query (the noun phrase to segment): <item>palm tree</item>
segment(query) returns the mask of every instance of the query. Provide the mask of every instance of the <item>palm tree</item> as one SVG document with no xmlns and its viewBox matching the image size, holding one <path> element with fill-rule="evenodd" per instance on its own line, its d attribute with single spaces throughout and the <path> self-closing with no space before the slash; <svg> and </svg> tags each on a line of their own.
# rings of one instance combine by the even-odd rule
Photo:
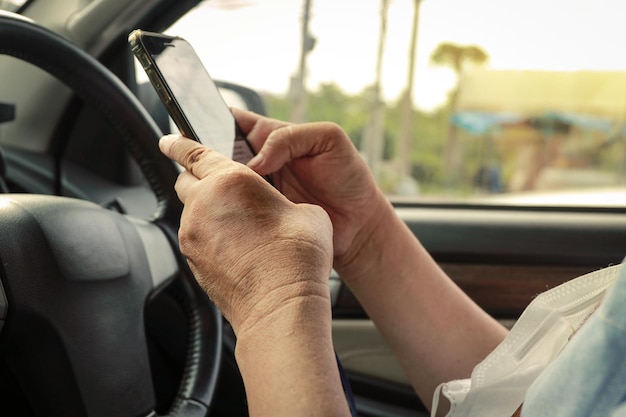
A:
<svg viewBox="0 0 626 417">
<path fill-rule="evenodd" d="M 462 73 L 468 63 L 476 65 L 485 64 L 488 60 L 488 54 L 480 47 L 473 45 L 464 46 L 446 42 L 445 42 L 438 45 L 438 46 L 433 52 L 430 57 L 431 62 L 440 65 L 448 66 L 452 68 L 458 76 Z"/>
<path fill-rule="evenodd" d="M 406 86 L 403 97 L 400 142 L 398 157 L 400 161 L 400 176 L 404 178 L 410 176 L 411 172 L 410 148 L 411 128 L 411 122 L 413 110 L 412 101 L 412 95 L 414 80 L 415 63 L 416 55 L 419 18 L 419 11 L 422 0 L 414 0 L 414 10 L 410 43 L 408 73 Z"/>
<path fill-rule="evenodd" d="M 450 106 L 453 111 L 456 106 L 456 100 L 460 84 L 461 77 L 463 73 L 469 65 L 476 66 L 485 64 L 489 58 L 488 54 L 480 47 L 473 45 L 461 45 L 445 42 L 438 45 L 431 55 L 430 60 L 433 64 L 450 67 L 454 71 L 457 78 L 457 83 L 450 98 Z"/>
<path fill-rule="evenodd" d="M 372 94 L 369 120 L 364 130 L 362 145 L 362 152 L 376 179 L 379 179 L 380 164 L 382 157 L 383 142 L 384 106 L 381 97 L 381 83 L 382 67 L 387 29 L 387 21 L 389 4 L 390 0 L 381 0 L 380 11 L 380 31 L 378 41 L 377 56 L 375 72 L 375 80 Z"/>
<path fill-rule="evenodd" d="M 449 105 L 450 119 L 457 107 L 457 100 L 461 82 L 462 75 L 468 66 L 484 65 L 488 60 L 488 55 L 484 50 L 477 46 L 473 45 L 461 45 L 445 42 L 438 45 L 431 55 L 430 60 L 433 64 L 450 67 L 455 73 L 457 78 L 457 82 L 450 95 L 449 100 Z M 448 126 L 448 137 L 444 156 L 446 176 L 446 185 L 450 186 L 458 176 L 460 163 L 456 133 L 456 127 L 450 120 Z"/>
<path fill-rule="evenodd" d="M 290 91 L 293 101 L 293 105 L 291 117 L 291 121 L 297 123 L 305 122 L 307 117 L 307 97 L 306 84 L 307 64 L 306 60 L 308 55 L 312 50 L 315 44 L 315 39 L 309 31 L 309 26 L 311 15 L 312 0 L 303 0 L 302 11 L 301 36 L 301 48 L 297 74 L 292 79 Z"/>
</svg>

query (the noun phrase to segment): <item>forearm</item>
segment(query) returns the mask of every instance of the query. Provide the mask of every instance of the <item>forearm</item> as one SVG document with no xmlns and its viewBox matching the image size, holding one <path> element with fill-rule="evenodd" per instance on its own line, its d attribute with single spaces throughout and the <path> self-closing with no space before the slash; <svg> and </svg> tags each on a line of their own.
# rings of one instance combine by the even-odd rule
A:
<svg viewBox="0 0 626 417">
<path fill-rule="evenodd" d="M 447 380 L 468 377 L 475 365 L 479 362 L 504 338 L 506 331 L 466 296 L 443 272 L 389 205 L 379 217 L 379 223 L 372 233 L 362 239 L 359 255 L 348 261 L 344 259 L 337 261 L 335 267 L 395 351 L 415 389 L 422 399 L 429 404 L 436 385 Z"/>
<path fill-rule="evenodd" d="M 331 313 L 329 299 L 314 296 L 298 299 L 257 323 L 253 327 L 237 334 L 236 358 L 244 381 L 251 417 L 341 416 L 349 416 L 350 414 L 343 391 L 332 344 L 331 333 Z"/>
</svg>

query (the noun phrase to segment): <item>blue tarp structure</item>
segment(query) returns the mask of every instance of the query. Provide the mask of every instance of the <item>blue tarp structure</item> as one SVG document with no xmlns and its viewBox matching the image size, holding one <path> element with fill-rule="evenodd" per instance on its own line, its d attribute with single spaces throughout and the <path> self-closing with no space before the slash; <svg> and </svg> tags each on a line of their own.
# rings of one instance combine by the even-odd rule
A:
<svg viewBox="0 0 626 417">
<path fill-rule="evenodd" d="M 537 123 L 550 123 L 558 122 L 569 126 L 581 128 L 585 130 L 594 130 L 609 133 L 614 129 L 615 123 L 614 121 L 594 116 L 563 112 L 549 112 L 536 116 L 530 117 L 515 113 L 492 113 L 476 111 L 463 111 L 452 114 L 452 123 L 471 134 L 476 135 L 484 135 L 494 128 L 506 125 L 521 123 L 531 121 Z"/>
<path fill-rule="evenodd" d="M 476 135 L 483 135 L 489 132 L 492 128 L 506 124 L 518 123 L 525 119 L 522 115 L 510 113 L 493 113 L 466 111 L 454 113 L 452 116 L 452 123 L 470 133 Z"/>
<path fill-rule="evenodd" d="M 626 122 L 626 71 L 552 71 L 530 70 L 495 70 L 480 68 L 475 68 L 462 73 L 455 105 L 456 111 L 452 118 L 452 123 L 471 134 L 482 135 L 499 126 L 528 122 L 539 129 L 563 126 L 609 133 L 616 133 L 618 125 Z"/>
</svg>

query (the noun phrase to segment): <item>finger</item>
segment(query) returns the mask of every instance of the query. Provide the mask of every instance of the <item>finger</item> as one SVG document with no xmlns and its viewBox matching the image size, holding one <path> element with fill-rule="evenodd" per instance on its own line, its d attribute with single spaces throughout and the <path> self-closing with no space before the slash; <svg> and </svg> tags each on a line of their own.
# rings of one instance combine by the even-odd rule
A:
<svg viewBox="0 0 626 417">
<path fill-rule="evenodd" d="M 289 123 L 262 116 L 256 113 L 240 109 L 232 108 L 232 112 L 238 124 L 254 148 L 257 152 L 262 148 L 265 141 L 272 131 L 285 126 L 289 125 Z"/>
<path fill-rule="evenodd" d="M 159 146 L 162 152 L 171 159 L 178 163 L 193 175 L 200 179 L 204 178 L 213 172 L 218 169 L 223 169 L 225 164 L 233 164 L 232 160 L 193 140 L 177 135 L 166 135 L 160 139 Z"/>
<path fill-rule="evenodd" d="M 187 171 L 183 171 L 178 177 L 174 187 L 180 201 L 185 204 L 191 194 L 191 190 L 193 186 L 199 182 L 199 179 Z"/>
<path fill-rule="evenodd" d="M 341 129 L 336 124 L 323 122 L 325 123 L 311 123 L 296 125 L 288 125 L 275 130 L 270 134 L 261 150 L 247 165 L 261 175 L 267 175 L 277 171 L 290 161 L 300 158 L 317 156 L 326 153 L 340 157 L 339 153 L 331 151 L 350 141 Z"/>
<path fill-rule="evenodd" d="M 253 112 L 232 107 L 231 106 L 231 111 L 242 131 L 247 134 L 254 128 L 255 124 L 261 120 L 263 116 Z"/>
<path fill-rule="evenodd" d="M 159 141 L 159 148 L 166 156 L 187 168 L 189 161 L 189 154 L 202 147 L 202 145 L 197 142 L 179 135 L 164 135 Z"/>
</svg>

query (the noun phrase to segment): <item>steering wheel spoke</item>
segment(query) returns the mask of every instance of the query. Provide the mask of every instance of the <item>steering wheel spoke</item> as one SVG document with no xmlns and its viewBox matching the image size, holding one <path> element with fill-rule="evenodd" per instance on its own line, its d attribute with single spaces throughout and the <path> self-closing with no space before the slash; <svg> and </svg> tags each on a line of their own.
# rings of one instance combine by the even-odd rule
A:
<svg viewBox="0 0 626 417">
<path fill-rule="evenodd" d="M 153 223 L 138 219 L 132 218 L 128 219 L 134 226 L 141 240 L 146 253 L 153 286 L 157 291 L 177 276 L 180 271 L 178 261 L 172 250 L 172 244 L 161 229 Z"/>
</svg>

